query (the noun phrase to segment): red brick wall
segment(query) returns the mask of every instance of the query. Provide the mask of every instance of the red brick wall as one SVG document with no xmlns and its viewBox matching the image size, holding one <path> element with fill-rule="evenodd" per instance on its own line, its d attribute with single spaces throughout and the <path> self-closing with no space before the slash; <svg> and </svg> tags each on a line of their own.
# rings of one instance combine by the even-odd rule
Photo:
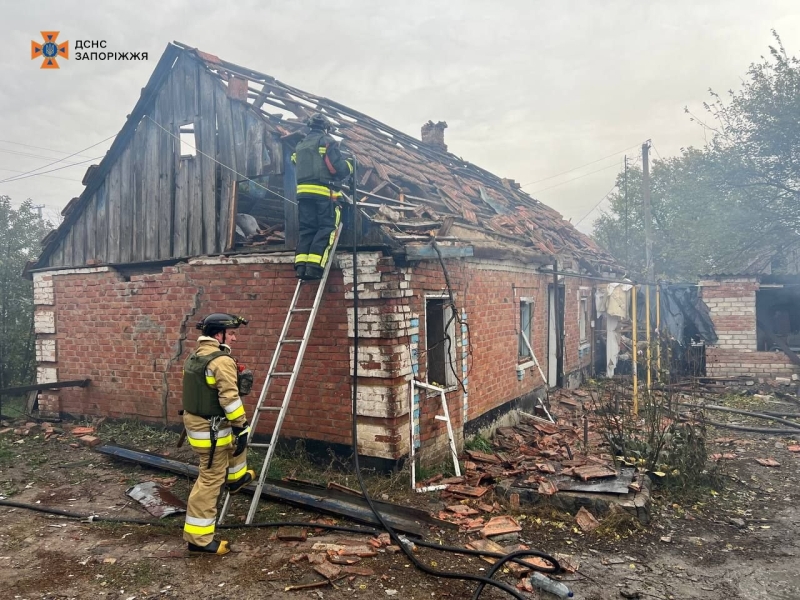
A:
<svg viewBox="0 0 800 600">
<path fill-rule="evenodd" d="M 42 409 L 76 415 L 101 415 L 178 422 L 181 396 L 181 369 L 199 334 L 193 327 L 202 316 L 215 311 L 233 312 L 249 319 L 233 347 L 236 358 L 255 371 L 254 391 L 244 401 L 251 417 L 296 283 L 289 258 L 242 257 L 229 259 L 200 259 L 166 268 L 158 274 L 132 275 L 128 281 L 117 272 L 103 268 L 36 275 L 38 341 L 56 340 L 55 357 L 42 346 L 39 376 L 62 380 L 90 377 L 93 383 L 86 389 L 66 389 L 42 396 Z M 438 261 L 400 268 L 377 252 L 359 255 L 360 319 L 359 437 L 362 454 L 396 459 L 408 451 L 409 425 L 408 382 L 415 364 L 420 380 L 425 381 L 425 294 L 446 292 L 445 278 Z M 547 370 L 547 287 L 552 278 L 503 263 L 447 260 L 447 266 L 460 315 L 465 312 L 472 352 L 467 359 L 467 402 L 460 387 L 446 395 L 458 445 L 462 443 L 465 405 L 467 421 L 543 386 L 537 368 L 527 368 L 521 381 L 517 376 L 517 333 L 520 296 L 535 301 L 532 344 L 546 374 Z M 352 346 L 352 263 L 350 257 L 337 257 L 340 268 L 333 268 L 282 435 L 345 444 L 350 444 L 350 370 Z M 578 331 L 578 295 L 591 292 L 579 279 L 565 280 L 566 374 L 588 365 L 588 352 L 579 358 Z M 441 410 L 438 397 L 422 395 L 419 435 L 423 446 L 447 457 L 445 425 L 433 418 Z M 465 333 L 457 323 L 456 370 L 461 375 Z M 271 432 L 275 416 L 267 413 L 259 420 L 259 432 Z M 273 405 L 279 404 L 284 388 L 275 382 L 268 397 Z M 311 306 L 310 288 L 301 305 Z M 286 363 L 295 356 L 288 350 L 283 351 Z M 51 329 L 48 313 L 54 313 L 54 334 Z M 289 336 L 301 337 L 298 327 Z"/>
<path fill-rule="evenodd" d="M 115 272 L 55 276 L 58 378 L 64 380 L 92 377 L 89 388 L 60 391 L 61 411 L 72 414 L 164 419 L 179 421 L 182 364 L 195 344 L 198 333 L 194 326 L 201 316 L 216 311 L 226 311 L 246 316 L 250 321 L 233 347 L 236 358 L 255 371 L 256 380 L 253 393 L 244 399 L 250 416 L 257 398 L 296 282 L 290 265 L 179 266 L 165 268 L 162 274 L 133 276 L 126 282 Z M 304 361 L 303 370 L 283 432 L 288 436 L 306 437 L 312 429 L 314 439 L 349 444 L 350 403 L 349 350 L 341 271 L 336 271 L 329 281 L 329 292 L 322 307 Z M 264 414 L 258 430 L 270 431 L 275 415 Z M 278 405 L 284 388 L 276 383 L 268 396 Z"/>
<path fill-rule="evenodd" d="M 466 311 L 472 353 L 467 360 L 467 422 L 497 407 L 540 388 L 544 383 L 536 367 L 526 369 L 521 380 L 517 377 L 519 314 L 521 297 L 534 299 L 531 345 L 544 373 L 548 374 L 548 286 L 552 281 L 552 276 L 540 274 L 505 263 L 445 260 L 458 308 Z M 589 366 L 591 360 L 588 343 L 581 344 L 579 338 L 579 293 L 591 301 L 591 282 L 574 278 L 565 278 L 565 375 Z M 440 263 L 431 261 L 413 267 L 412 284 L 415 296 L 409 299 L 414 313 L 424 315 L 424 293 L 436 294 L 446 292 L 446 284 Z M 435 448 L 446 458 L 446 434 L 444 422 L 433 420 L 434 414 L 441 414 L 438 397 L 429 396 L 423 400 L 421 436 L 423 447 Z M 460 389 L 447 395 L 451 418 L 457 432 L 463 420 L 463 394 Z M 425 328 L 423 323 L 420 328 L 420 347 L 425 348 Z M 420 360 L 420 378 L 425 379 L 425 360 Z M 587 320 L 587 338 L 591 339 L 591 327 Z"/>
<path fill-rule="evenodd" d="M 781 353 L 757 351 L 756 294 L 759 288 L 758 277 L 740 277 L 700 281 L 701 296 L 709 309 L 718 339 L 716 345 L 706 348 L 706 373 L 710 376 L 731 376 L 746 375 L 757 378 L 787 377 L 800 370 L 793 366 L 787 357 Z"/>
</svg>

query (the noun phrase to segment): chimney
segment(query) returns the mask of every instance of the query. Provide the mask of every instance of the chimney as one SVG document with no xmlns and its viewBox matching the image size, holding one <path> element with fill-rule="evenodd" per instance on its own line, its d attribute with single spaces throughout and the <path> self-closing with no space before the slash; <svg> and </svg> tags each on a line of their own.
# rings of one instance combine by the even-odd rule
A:
<svg viewBox="0 0 800 600">
<path fill-rule="evenodd" d="M 447 152 L 447 146 L 444 142 L 444 129 L 447 128 L 447 123 L 443 121 L 440 121 L 435 124 L 430 120 L 421 127 L 421 138 L 422 142 L 434 148 L 443 152 Z"/>
</svg>

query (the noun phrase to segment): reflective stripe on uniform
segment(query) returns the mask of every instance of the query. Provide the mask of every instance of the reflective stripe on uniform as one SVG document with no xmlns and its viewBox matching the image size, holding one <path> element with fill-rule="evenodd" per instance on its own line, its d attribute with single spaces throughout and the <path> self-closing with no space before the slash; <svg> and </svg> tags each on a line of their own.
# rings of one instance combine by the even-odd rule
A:
<svg viewBox="0 0 800 600">
<path fill-rule="evenodd" d="M 184 531 L 190 534 L 197 535 L 202 535 L 213 534 L 215 530 L 215 518 L 198 518 L 187 515 L 185 520 Z"/>
<path fill-rule="evenodd" d="M 326 154 L 327 148 L 327 147 L 322 146 L 318 148 L 319 152 L 319 153 L 321 156 Z"/>
<path fill-rule="evenodd" d="M 336 232 L 340 222 L 340 209 L 337 205 L 335 208 L 335 228 L 331 233 L 329 237 L 329 241 L 320 260 L 320 266 L 325 267 L 328 259 L 330 250 L 332 247 L 335 238 Z"/>
<path fill-rule="evenodd" d="M 297 187 L 297 194 L 309 194 L 323 196 L 329 198 L 337 198 L 341 197 L 341 192 L 333 191 L 326 186 L 313 184 L 299 184 Z"/>
<path fill-rule="evenodd" d="M 207 368 L 205 371 L 205 380 L 207 384 L 208 385 L 214 387 L 216 386 L 216 379 L 214 374 L 212 370 Z"/>
<path fill-rule="evenodd" d="M 295 263 L 304 263 L 308 261 L 308 255 L 306 254 L 297 254 L 295 258 Z"/>
<path fill-rule="evenodd" d="M 306 259 L 306 263 L 307 262 L 314 265 L 320 265 L 322 260 L 322 256 L 318 254 L 308 254 Z"/>
<path fill-rule="evenodd" d="M 187 438 L 192 447 L 201 448 L 211 448 L 211 435 L 210 431 L 196 432 L 198 431 L 191 431 L 187 429 Z M 217 435 L 217 446 L 224 446 L 233 442 L 231 427 L 218 430 Z"/>
<path fill-rule="evenodd" d="M 294 165 L 296 162 L 296 153 L 292 153 L 291 156 L 291 161 Z"/>
<path fill-rule="evenodd" d="M 236 481 L 242 477 L 246 473 L 247 469 L 247 464 L 246 459 L 236 465 L 227 468 L 227 481 L 232 482 Z"/>
<path fill-rule="evenodd" d="M 245 415 L 245 410 L 242 403 L 241 399 L 237 399 L 237 400 L 223 407 L 226 414 L 226 418 L 231 421 Z"/>
</svg>

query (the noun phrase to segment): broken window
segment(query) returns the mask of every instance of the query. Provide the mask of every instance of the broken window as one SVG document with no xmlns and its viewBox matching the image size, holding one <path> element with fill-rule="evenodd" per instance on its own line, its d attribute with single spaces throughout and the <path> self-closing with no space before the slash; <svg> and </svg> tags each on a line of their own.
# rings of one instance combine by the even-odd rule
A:
<svg viewBox="0 0 800 600">
<path fill-rule="evenodd" d="M 800 351 L 800 289 L 797 284 L 769 283 L 762 283 L 756 295 L 757 343 L 757 349 L 763 351 L 778 351 L 787 346 L 795 352 Z"/>
<path fill-rule="evenodd" d="M 518 344 L 518 355 L 519 359 L 532 359 L 531 352 L 529 346 L 533 345 L 532 332 L 533 302 L 529 299 L 524 298 L 520 300 L 520 306 Z"/>
<path fill-rule="evenodd" d="M 580 299 L 579 326 L 580 342 L 583 343 L 587 342 L 588 338 L 588 299 L 584 297 Z"/>
<path fill-rule="evenodd" d="M 447 388 L 456 385 L 456 353 L 455 320 L 452 306 L 448 298 L 436 297 L 426 297 L 426 316 L 425 325 L 426 329 L 427 365 L 427 383 Z"/>
<path fill-rule="evenodd" d="M 195 131 L 193 123 L 189 123 L 180 127 L 180 152 L 181 158 L 195 157 L 197 152 L 196 147 L 197 145 Z"/>
</svg>

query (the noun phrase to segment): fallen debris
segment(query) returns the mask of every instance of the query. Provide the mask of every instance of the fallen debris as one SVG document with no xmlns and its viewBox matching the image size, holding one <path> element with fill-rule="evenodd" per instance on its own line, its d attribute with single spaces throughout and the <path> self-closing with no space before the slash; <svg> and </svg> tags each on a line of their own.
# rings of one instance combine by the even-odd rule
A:
<svg viewBox="0 0 800 600">
<path fill-rule="evenodd" d="M 126 491 L 126 495 L 140 503 L 147 512 L 158 518 L 163 518 L 172 515 L 186 512 L 186 504 L 171 492 L 153 481 L 147 481 L 131 487 Z"/>
<path fill-rule="evenodd" d="M 277 539 L 284 541 L 293 541 L 304 542 L 307 538 L 307 529 L 300 527 L 281 527 L 277 530 L 276 535 Z"/>
<path fill-rule="evenodd" d="M 485 525 L 481 531 L 482 538 L 490 538 L 494 536 L 498 536 L 511 533 L 517 533 L 523 530 L 522 528 L 513 517 L 507 516 L 497 516 L 499 517 L 494 517 Z"/>
<path fill-rule="evenodd" d="M 600 522 L 584 507 L 582 507 L 575 516 L 575 520 L 579 526 L 584 532 L 588 533 L 600 526 Z"/>
<path fill-rule="evenodd" d="M 755 461 L 763 466 L 770 467 L 779 467 L 781 463 L 772 458 L 757 458 Z"/>
</svg>

